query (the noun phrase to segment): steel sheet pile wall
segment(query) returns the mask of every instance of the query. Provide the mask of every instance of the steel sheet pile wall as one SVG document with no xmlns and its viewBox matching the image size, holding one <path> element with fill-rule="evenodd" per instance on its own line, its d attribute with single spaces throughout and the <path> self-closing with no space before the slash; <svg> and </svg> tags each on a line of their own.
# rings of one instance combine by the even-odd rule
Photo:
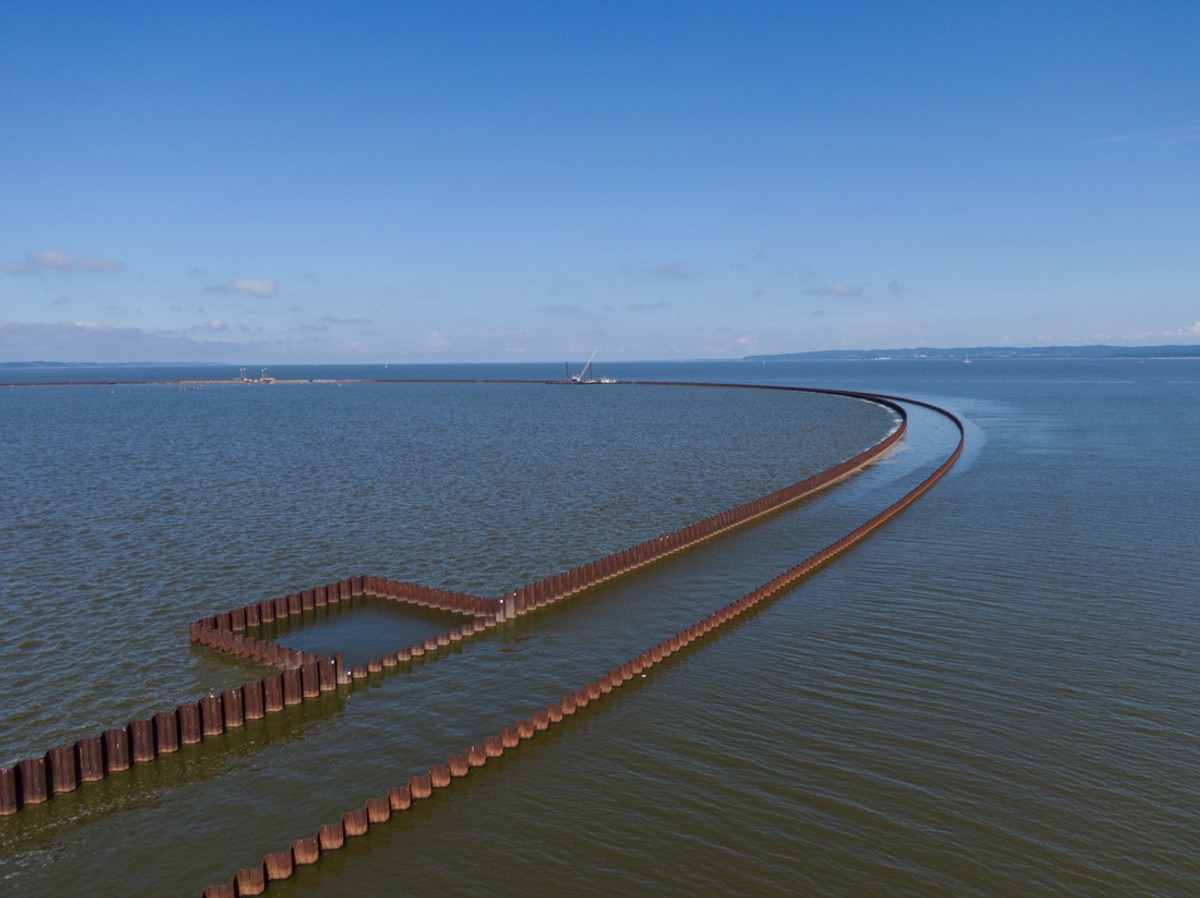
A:
<svg viewBox="0 0 1200 898">
<path fill-rule="evenodd" d="M 884 405 L 900 417 L 900 425 L 882 440 L 854 456 L 808 478 L 670 533 L 650 539 L 624 550 L 522 587 L 501 597 L 499 619 L 509 619 L 561 600 L 600 583 L 654 562 L 804 499 L 867 465 L 893 447 L 907 432 L 907 416 L 903 408 L 890 398 L 850 392 L 789 387 L 763 387 L 735 384 L 695 384 L 647 383 L 654 386 L 689 386 L 732 389 L 771 389 L 792 392 L 814 392 L 862 399 Z"/>
<path fill-rule="evenodd" d="M 904 409 L 890 398 L 852 392 L 731 384 L 651 384 L 647 385 L 748 389 L 771 389 L 847 396 L 875 402 L 895 411 L 901 424 L 882 440 L 849 459 L 794 484 L 672 532 L 516 589 L 496 600 L 374 576 L 359 576 L 240 607 L 188 624 L 191 643 L 281 669 L 279 673 L 128 724 L 0 770 L 0 816 L 16 813 L 23 806 L 39 803 L 93 781 L 210 738 L 285 707 L 319 698 L 321 694 L 427 655 L 513 619 L 678 552 L 803 499 L 872 462 L 903 438 L 908 424 Z M 467 623 L 346 670 L 340 653 L 322 657 L 247 634 L 246 630 L 342 603 L 368 595 L 469 616 Z"/>
<path fill-rule="evenodd" d="M 189 625 L 191 643 L 279 668 L 278 673 L 59 748 L 0 770 L 0 815 L 6 815 L 158 757 L 277 712 L 440 649 L 660 559 L 797 502 L 871 463 L 905 436 L 908 418 L 899 401 L 922 405 L 951 419 L 960 433 L 957 447 L 935 472 L 899 500 L 835 542 L 736 601 L 490 737 L 342 815 L 341 821 L 320 826 L 314 835 L 296 840 L 285 850 L 266 855 L 258 865 L 239 870 L 230 882 L 207 888 L 204 896 L 260 895 L 271 881 L 292 877 L 295 868 L 309 864 L 421 800 L 559 722 L 772 597 L 862 539 L 915 501 L 951 468 L 963 449 L 963 425 L 952 413 L 923 402 L 854 392 L 746 385 L 686 384 L 686 386 L 784 390 L 848 396 L 881 404 L 898 414 L 900 424 L 886 437 L 857 455 L 806 479 L 680 529 L 490 599 L 378 577 L 358 576 L 204 618 Z M 366 594 L 467 616 L 465 624 L 346 670 L 340 653 L 324 656 L 300 652 L 246 631 L 329 606 L 347 604 Z"/>
<path fill-rule="evenodd" d="M 901 498 L 846 535 L 751 592 L 573 691 L 508 727 L 423 772 L 411 775 L 405 784 L 391 787 L 385 795 L 368 799 L 362 808 L 345 812 L 339 822 L 320 826 L 315 836 L 295 839 L 288 849 L 266 855 L 260 864 L 238 870 L 229 882 L 210 886 L 203 891 L 203 898 L 238 898 L 263 894 L 270 882 L 290 878 L 297 867 L 316 863 L 322 855 L 343 848 L 346 839 L 365 835 L 371 825 L 384 824 L 395 814 L 409 809 L 414 802 L 430 798 L 436 789 L 444 788 L 481 766 L 575 714 L 684 649 L 761 605 L 867 536 L 916 501 L 951 469 L 963 450 L 964 434 L 962 422 L 950 412 L 922 402 L 915 402 L 947 417 L 958 429 L 959 439 L 953 451 L 936 470 Z"/>
<path fill-rule="evenodd" d="M 419 656 L 495 626 L 500 603 L 495 600 L 373 576 L 359 576 L 342 580 L 329 585 L 244 607 L 197 621 L 189 626 L 192 641 L 217 650 L 286 668 L 297 666 L 295 661 L 302 654 L 271 641 L 262 640 L 236 632 L 252 627 L 281 620 L 320 608 L 351 603 L 353 599 L 369 595 L 403 603 L 469 616 L 470 621 L 458 627 L 339 673 L 338 684 L 345 684 Z"/>
<path fill-rule="evenodd" d="M 177 751 L 291 706 L 312 700 L 373 672 L 495 626 L 497 601 L 374 577 L 352 577 L 321 587 L 241 607 L 189 624 L 190 642 L 221 652 L 278 668 L 280 672 L 143 719 L 20 762 L 0 771 L 0 816 L 13 814 L 26 805 L 38 804 L 106 776 Z M 370 594 L 469 616 L 469 623 L 365 665 L 346 670 L 341 652 L 326 656 L 302 652 L 244 633 L 248 629 Z"/>
</svg>

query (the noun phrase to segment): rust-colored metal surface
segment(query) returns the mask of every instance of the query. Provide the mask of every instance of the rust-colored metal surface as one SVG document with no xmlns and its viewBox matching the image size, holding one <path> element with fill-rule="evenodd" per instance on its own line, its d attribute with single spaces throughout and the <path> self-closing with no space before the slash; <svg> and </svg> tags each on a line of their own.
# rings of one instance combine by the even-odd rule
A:
<svg viewBox="0 0 1200 898">
<path fill-rule="evenodd" d="M 958 429 L 959 439 L 952 453 L 934 472 L 901 498 L 846 535 L 734 602 L 682 630 L 615 669 L 605 673 L 547 707 L 485 739 L 483 745 L 467 748 L 465 755 L 468 765 L 476 767 L 519 747 L 520 743 L 608 696 L 633 677 L 669 660 L 672 656 L 775 596 L 869 535 L 918 499 L 949 471 L 961 454 L 963 447 L 964 427 L 957 417 L 935 406 L 920 402 L 913 402 L 946 416 Z M 415 801 L 430 798 L 436 788 L 448 787 L 457 776 L 443 775 L 442 771 L 456 771 L 461 768 L 463 755 L 452 755 L 446 764 L 430 767 L 430 774 L 411 777 L 401 807 L 392 797 L 398 789 L 389 789 L 388 798 L 394 811 L 402 810 Z M 718 514 L 714 527 L 725 526 L 730 519 Z M 571 578 L 563 578 L 570 589 Z M 638 563 L 635 552 L 631 563 Z M 368 818 L 368 826 L 376 822 Z"/>
<path fill-rule="evenodd" d="M 782 390 L 846 396 L 879 403 L 899 414 L 901 426 L 868 449 L 802 481 L 664 535 L 489 599 L 375 576 L 359 576 L 238 607 L 189 624 L 191 643 L 276 667 L 279 673 L 129 724 L 0 770 L 0 815 L 17 813 L 23 805 L 40 803 L 121 770 L 257 720 L 361 680 L 402 669 L 413 657 L 438 656 L 451 643 L 464 641 L 490 629 L 791 505 L 868 465 L 903 438 L 908 426 L 902 402 L 925 407 L 948 418 L 958 429 L 958 443 L 946 460 L 914 489 L 846 535 L 751 592 L 521 720 L 440 763 L 355 810 L 347 811 L 338 823 L 320 826 L 314 836 L 294 840 L 288 849 L 266 855 L 258 866 L 240 869 L 230 882 L 206 888 L 204 896 L 261 895 L 271 881 L 291 877 L 294 867 L 315 863 L 324 853 L 342 848 L 345 838 L 360 836 L 453 782 L 593 704 L 603 704 L 626 683 L 776 595 L 861 540 L 920 498 L 954 465 L 963 449 L 963 423 L 951 413 L 931 404 L 899 397 L 824 389 L 729 384 L 653 382 L 655 386 Z M 369 595 L 464 615 L 465 624 L 347 670 L 339 653 L 327 656 L 302 653 L 246 632 L 260 626 Z"/>
</svg>

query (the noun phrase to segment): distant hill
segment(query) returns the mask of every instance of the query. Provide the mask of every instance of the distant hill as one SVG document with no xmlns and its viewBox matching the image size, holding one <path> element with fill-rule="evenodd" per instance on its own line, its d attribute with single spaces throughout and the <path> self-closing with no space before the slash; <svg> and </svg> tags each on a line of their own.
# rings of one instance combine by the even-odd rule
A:
<svg viewBox="0 0 1200 898">
<path fill-rule="evenodd" d="M 837 350 L 745 356 L 746 361 L 794 361 L 899 360 L 1030 359 L 1095 359 L 1200 358 L 1200 346 L 1190 345 L 1137 346 L 1131 347 L 1097 345 L 1084 346 L 919 348 L 863 350 Z"/>
</svg>

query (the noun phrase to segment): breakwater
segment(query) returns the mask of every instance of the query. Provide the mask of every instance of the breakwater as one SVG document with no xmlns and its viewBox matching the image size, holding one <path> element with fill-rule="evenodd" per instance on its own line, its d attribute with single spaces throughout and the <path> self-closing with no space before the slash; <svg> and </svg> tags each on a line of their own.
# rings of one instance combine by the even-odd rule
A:
<svg viewBox="0 0 1200 898">
<path fill-rule="evenodd" d="M 854 393 L 841 394 L 888 404 L 901 416 L 902 424 L 884 440 L 857 455 L 797 484 L 613 554 L 512 591 L 497 599 L 481 599 L 373 577 L 357 577 L 272 600 L 250 604 L 194 622 L 189 629 L 194 643 L 277 666 L 281 673 L 196 702 L 194 712 L 181 708 L 101 734 L 100 749 L 106 772 L 122 770 L 123 743 L 128 743 L 131 764 L 153 760 L 162 733 L 164 754 L 172 751 L 172 712 L 176 729 L 193 731 L 192 721 L 198 719 L 201 738 L 217 737 L 225 729 L 279 709 L 398 666 L 422 653 L 434 657 L 440 648 L 532 611 L 772 512 L 838 480 L 875 459 L 904 436 L 903 410 L 891 399 Z M 309 656 L 257 637 L 254 629 L 273 620 L 304 614 L 325 604 L 352 606 L 355 597 L 371 594 L 464 614 L 464 624 L 419 644 L 402 648 L 347 671 L 338 658 Z M 904 500 L 829 547 L 729 607 L 681 632 L 630 662 L 630 668 L 651 666 L 770 597 L 861 538 L 920 495 L 943 471 Z M 76 745 L 41 758 L 46 788 L 38 789 L 39 764 L 27 761 L 10 768 L 9 786 L 16 808 L 67 791 L 68 779 L 54 780 L 54 770 L 68 768 L 67 750 L 78 763 L 89 746 Z M 429 772 L 433 789 L 449 784 L 442 767 L 461 775 L 477 761 L 488 756 L 489 744 L 485 739 L 482 756 L 478 746 L 463 753 L 467 767 L 457 755 Z M 618 668 L 581 687 L 571 699 L 577 709 L 625 682 Z M 540 717 L 536 712 L 512 729 L 518 737 L 506 731 L 491 739 L 490 750 L 508 749 L 539 730 Z M 357 811 L 342 823 L 343 837 L 357 835 L 363 815 Z M 372 808 L 359 809 L 371 819 L 385 816 L 378 800 Z M 250 872 L 236 893 L 255 894 Z M 417 800 L 425 796 L 423 781 L 415 784 Z M 547 708 L 547 726 L 554 724 L 554 713 Z M 331 829 L 326 832 L 330 846 L 335 840 Z M 283 860 L 275 858 L 277 873 Z"/>
<path fill-rule="evenodd" d="M 385 794 L 367 799 L 362 806 L 344 812 L 340 820 L 319 826 L 315 834 L 295 839 L 287 848 L 265 855 L 259 864 L 237 870 L 230 881 L 206 887 L 202 898 L 234 898 L 263 894 L 271 882 L 290 878 L 297 868 L 316 863 L 322 855 L 342 848 L 347 840 L 366 835 L 371 826 L 386 824 L 394 814 L 401 813 L 478 768 L 512 750 L 594 703 L 600 704 L 617 689 L 764 604 L 874 532 L 919 499 L 950 470 L 963 452 L 964 428 L 960 418 L 937 406 L 914 400 L 904 400 L 942 414 L 954 424 L 960 437 L 952 452 L 930 475 L 892 504 L 834 542 L 759 587 L 583 685 L 553 703 L 531 711 L 529 716 L 432 766 L 427 771 L 411 775 L 406 782 L 389 788 Z M 841 465 L 815 476 L 818 480 Z M 886 397 L 890 404 L 900 397 Z"/>
</svg>

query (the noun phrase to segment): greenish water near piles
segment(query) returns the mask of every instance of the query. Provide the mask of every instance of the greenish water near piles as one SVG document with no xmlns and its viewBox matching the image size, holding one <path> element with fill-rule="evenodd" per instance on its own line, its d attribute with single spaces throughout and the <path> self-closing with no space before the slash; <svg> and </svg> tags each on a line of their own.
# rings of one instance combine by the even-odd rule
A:
<svg viewBox="0 0 1200 898">
<path fill-rule="evenodd" d="M 952 476 L 876 536 L 746 620 L 296 876 L 268 895 L 458 894 L 1189 895 L 1200 887 L 1196 802 L 1200 538 L 1195 527 L 1198 362 L 983 362 L 968 365 L 914 362 L 611 366 L 617 378 L 765 381 L 900 393 L 944 404 L 967 419 L 969 450 Z M 737 391 L 489 385 L 309 385 L 260 387 L 4 388 L 0 399 L 8 437 L 0 451 L 6 522 L 0 549 L 0 763 L 8 763 L 266 672 L 187 645 L 186 623 L 202 615 L 363 572 L 491 596 L 795 481 L 872 443 L 895 425 L 888 412 L 851 399 Z M 271 718 L 0 821 L 0 890 L 7 894 L 193 895 L 548 702 L 742 594 L 852 528 L 920 480 L 953 446 L 952 428 L 914 409 L 909 440 L 877 466 L 792 510 L 513 624 L 429 662 Z M 376 604 L 362 615 L 336 613 L 287 636 L 373 655 L 440 628 L 440 620 Z M 468 366 L 441 376 L 557 376 Z"/>
</svg>

